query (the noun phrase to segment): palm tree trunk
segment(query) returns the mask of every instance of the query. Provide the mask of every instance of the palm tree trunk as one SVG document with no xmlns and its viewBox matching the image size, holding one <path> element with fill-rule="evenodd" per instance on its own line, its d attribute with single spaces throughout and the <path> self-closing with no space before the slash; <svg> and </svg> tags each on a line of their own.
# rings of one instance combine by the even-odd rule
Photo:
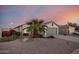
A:
<svg viewBox="0 0 79 59">
<path fill-rule="evenodd" d="M 38 37 L 38 32 L 35 28 L 33 31 L 33 36 L 34 38 Z"/>
</svg>

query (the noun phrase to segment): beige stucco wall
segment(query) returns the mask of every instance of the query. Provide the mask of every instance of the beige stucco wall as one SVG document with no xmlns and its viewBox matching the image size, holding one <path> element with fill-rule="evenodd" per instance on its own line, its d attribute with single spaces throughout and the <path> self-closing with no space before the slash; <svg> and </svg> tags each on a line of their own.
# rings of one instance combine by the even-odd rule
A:
<svg viewBox="0 0 79 59">
<path fill-rule="evenodd" d="M 26 24 L 25 23 L 22 27 L 22 33 L 29 33 L 26 28 L 29 26 Z"/>
</svg>

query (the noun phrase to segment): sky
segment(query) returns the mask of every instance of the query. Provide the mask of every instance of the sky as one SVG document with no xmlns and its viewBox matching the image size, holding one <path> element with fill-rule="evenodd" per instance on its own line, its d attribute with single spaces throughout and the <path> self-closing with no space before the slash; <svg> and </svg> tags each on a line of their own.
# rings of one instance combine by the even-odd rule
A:
<svg viewBox="0 0 79 59">
<path fill-rule="evenodd" d="M 6 28 L 15 27 L 19 25 L 23 24 L 29 21 L 29 20 L 36 19 L 36 18 L 41 19 L 45 21 L 55 21 L 57 24 L 62 25 L 63 25 L 69 22 L 77 23 L 78 25 L 79 21 L 79 6 L 77 5 L 73 6 L 75 5 L 68 6 L 70 5 L 0 5 L 0 26 Z"/>
</svg>

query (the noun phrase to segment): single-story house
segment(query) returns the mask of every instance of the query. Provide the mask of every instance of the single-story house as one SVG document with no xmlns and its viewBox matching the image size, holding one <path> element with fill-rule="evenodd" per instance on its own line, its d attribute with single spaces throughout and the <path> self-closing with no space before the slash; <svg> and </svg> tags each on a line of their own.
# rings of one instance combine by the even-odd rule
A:
<svg viewBox="0 0 79 59">
<path fill-rule="evenodd" d="M 58 35 L 59 34 L 58 30 L 59 32 L 59 28 L 58 25 L 54 22 L 47 22 L 45 23 L 47 27 L 48 27 L 46 32 L 41 34 L 45 35 L 43 36 L 47 36 Z M 20 25 L 14 28 L 15 30 L 22 33 L 22 34 L 25 33 L 29 33 L 26 28 L 28 26 L 27 23 L 26 24 Z"/>
<path fill-rule="evenodd" d="M 69 30 L 69 26 L 65 25 L 59 25 L 54 22 L 54 21 L 50 21 L 45 23 L 48 28 L 47 27 L 47 31 L 44 31 L 46 32 L 42 34 L 45 36 L 49 36 L 58 35 L 68 35 L 70 33 Z M 27 23 L 26 24 L 20 25 L 14 28 L 15 30 L 22 33 L 23 34 L 24 33 L 28 33 L 29 35 L 29 33 L 26 28 L 28 26 Z M 71 30 L 70 29 L 70 31 L 71 31 Z"/>
</svg>

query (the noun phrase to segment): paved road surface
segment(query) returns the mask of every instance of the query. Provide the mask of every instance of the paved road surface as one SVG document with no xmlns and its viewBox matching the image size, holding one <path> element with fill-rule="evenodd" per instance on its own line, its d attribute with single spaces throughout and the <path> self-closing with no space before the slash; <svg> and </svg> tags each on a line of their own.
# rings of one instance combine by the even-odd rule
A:
<svg viewBox="0 0 79 59">
<path fill-rule="evenodd" d="M 71 53 L 78 48 L 79 48 L 79 43 L 69 41 L 61 39 L 58 39 L 54 38 L 56 39 L 52 39 L 40 38 L 42 39 L 39 38 L 32 40 L 24 42 L 24 41 L 18 39 L 14 41 L 1 43 L 0 41 L 0 53 L 27 53 L 36 54 L 34 53 L 38 54 L 42 54 L 40 53 L 45 54 L 45 53 L 48 54 L 54 54 L 55 53 L 60 54 L 61 53 L 62 54 L 67 53 Z"/>
<path fill-rule="evenodd" d="M 66 35 L 55 35 L 55 37 L 61 39 L 71 41 L 79 43 L 79 37 L 68 35 L 64 36 Z"/>
</svg>

